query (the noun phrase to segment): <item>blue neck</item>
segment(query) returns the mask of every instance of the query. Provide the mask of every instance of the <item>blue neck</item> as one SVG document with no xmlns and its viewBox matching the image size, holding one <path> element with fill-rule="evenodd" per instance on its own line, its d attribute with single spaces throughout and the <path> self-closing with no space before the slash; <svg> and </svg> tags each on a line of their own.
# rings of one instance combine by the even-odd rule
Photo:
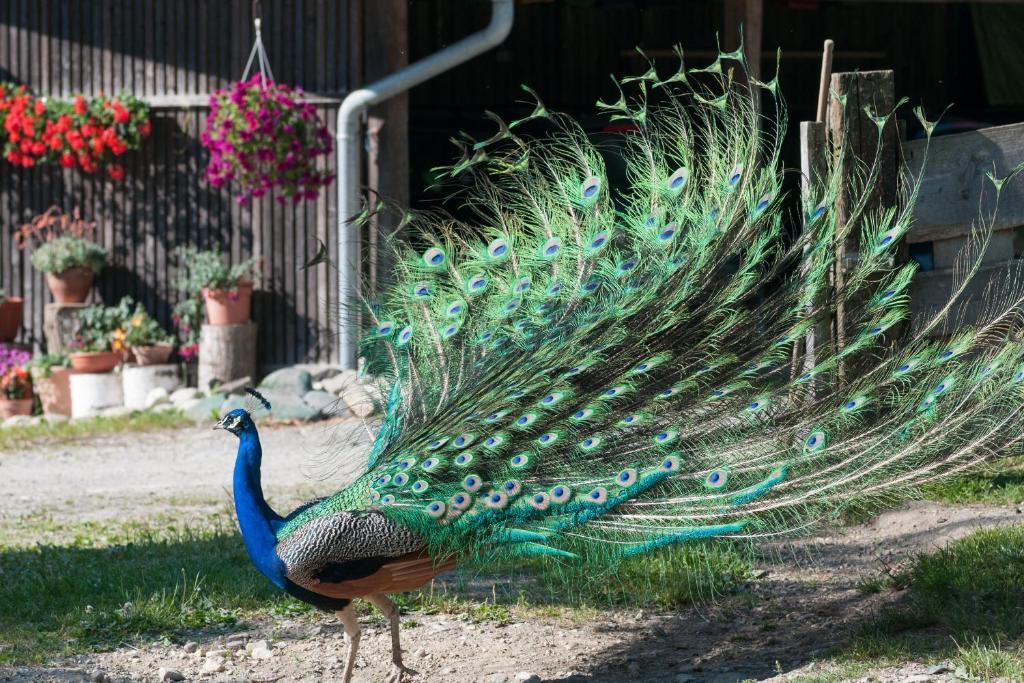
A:
<svg viewBox="0 0 1024 683">
<path fill-rule="evenodd" d="M 277 541 L 275 532 L 283 518 L 273 511 L 263 497 L 260 472 L 262 451 L 255 426 L 250 424 L 240 433 L 233 478 L 233 491 L 236 512 L 246 549 L 250 558 L 258 570 L 280 588 L 285 588 L 285 567 L 275 551 Z"/>
</svg>

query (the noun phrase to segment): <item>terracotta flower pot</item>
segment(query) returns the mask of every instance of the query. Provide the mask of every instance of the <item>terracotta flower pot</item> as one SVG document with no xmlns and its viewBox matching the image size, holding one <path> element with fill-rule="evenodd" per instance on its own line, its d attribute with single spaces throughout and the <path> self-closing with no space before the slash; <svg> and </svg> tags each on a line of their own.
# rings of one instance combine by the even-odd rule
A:
<svg viewBox="0 0 1024 683">
<path fill-rule="evenodd" d="M 23 299 L 18 297 L 6 297 L 0 301 L 0 342 L 10 342 L 16 337 L 22 321 L 23 311 Z"/>
<path fill-rule="evenodd" d="M 27 416 L 32 414 L 33 398 L 31 397 L 20 399 L 0 399 L 0 419 L 4 419 L 15 416 Z"/>
<path fill-rule="evenodd" d="M 82 267 L 74 267 L 55 274 L 47 274 L 47 282 L 56 303 L 83 303 L 86 299 L 92 286 L 95 274 L 90 268 Z"/>
<path fill-rule="evenodd" d="M 137 364 L 142 366 L 163 364 L 167 362 L 173 350 L 173 345 L 168 343 L 160 343 L 155 345 L 137 346 L 132 347 L 132 352 L 135 358 Z"/>
<path fill-rule="evenodd" d="M 78 352 L 70 354 L 70 360 L 72 369 L 78 372 L 87 373 L 106 373 L 112 371 L 122 360 L 122 356 L 120 352 L 106 351 L 101 352 Z"/>
<path fill-rule="evenodd" d="M 39 398 L 43 412 L 48 415 L 60 415 L 71 416 L 70 378 L 72 371 L 66 368 L 54 368 L 49 377 L 34 376 L 33 381 L 34 391 Z"/>
<path fill-rule="evenodd" d="M 229 325 L 246 323 L 250 318 L 253 283 L 242 281 L 236 290 L 214 289 L 203 288 L 202 292 L 204 297 L 208 323 L 212 325 Z"/>
</svg>

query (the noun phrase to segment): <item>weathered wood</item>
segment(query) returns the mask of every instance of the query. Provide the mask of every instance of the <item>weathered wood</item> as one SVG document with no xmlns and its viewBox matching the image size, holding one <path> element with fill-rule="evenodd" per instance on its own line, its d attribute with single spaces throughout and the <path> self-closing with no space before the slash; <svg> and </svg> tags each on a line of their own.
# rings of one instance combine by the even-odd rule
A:
<svg viewBox="0 0 1024 683">
<path fill-rule="evenodd" d="M 1024 161 L 1024 122 L 934 138 L 929 145 L 924 139 L 905 143 L 903 149 L 910 172 L 916 175 L 924 168 L 920 193 L 915 210 L 915 223 L 907 238 L 910 243 L 948 239 L 968 235 L 981 213 L 989 215 L 995 206 L 995 191 L 985 174 L 991 172 L 1000 178 Z M 1006 185 L 1001 194 L 993 228 L 997 230 L 1024 225 L 1024 183 L 1014 182 Z"/>
<path fill-rule="evenodd" d="M 47 353 L 59 353 L 65 351 L 69 344 L 80 331 L 81 325 L 78 317 L 81 310 L 89 306 L 87 303 L 73 304 L 48 303 L 45 307 L 44 320 L 44 330 Z"/>
<path fill-rule="evenodd" d="M 855 206 L 863 201 L 866 209 L 894 205 L 896 197 L 896 125 L 891 120 L 881 134 L 869 114 L 886 115 L 895 107 L 894 71 L 886 70 L 849 73 L 833 73 L 831 89 L 835 94 L 829 104 L 828 131 L 834 154 L 838 154 L 841 145 L 846 145 L 846 156 L 836 209 L 838 214 L 835 259 L 832 275 L 834 291 L 842 291 L 845 284 L 845 272 L 848 267 L 847 254 L 856 254 L 859 240 L 855 229 L 843 238 Z M 846 305 L 841 297 L 836 302 L 833 337 L 834 349 L 839 352 L 844 348 L 847 334 Z M 858 165 L 870 166 L 878 162 L 877 180 L 866 200 L 858 188 Z M 845 366 L 841 362 L 837 366 L 838 381 L 844 382 Z"/>
<path fill-rule="evenodd" d="M 216 384 L 220 384 L 244 377 L 256 377 L 257 325 L 251 321 L 240 325 L 202 325 L 199 344 L 198 383 L 200 389 L 207 390 Z"/>
</svg>

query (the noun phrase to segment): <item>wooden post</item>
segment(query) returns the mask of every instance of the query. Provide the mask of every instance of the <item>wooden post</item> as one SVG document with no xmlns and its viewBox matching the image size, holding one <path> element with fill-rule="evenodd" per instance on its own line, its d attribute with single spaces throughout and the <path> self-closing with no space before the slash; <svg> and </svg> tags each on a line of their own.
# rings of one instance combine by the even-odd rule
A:
<svg viewBox="0 0 1024 683">
<path fill-rule="evenodd" d="M 755 78 L 760 78 L 761 71 L 763 24 L 763 0 L 725 0 L 724 7 L 724 46 L 727 51 L 735 50 L 740 44 L 740 30 L 741 26 L 749 74 Z"/>
<path fill-rule="evenodd" d="M 867 209 L 895 204 L 897 185 L 897 127 L 895 121 L 890 121 L 879 140 L 878 127 L 865 111 L 866 107 L 879 116 L 888 114 L 895 105 L 894 72 L 890 70 L 832 74 L 831 86 L 837 97 L 846 99 L 845 108 L 834 98 L 830 99 L 828 113 L 828 132 L 833 152 L 837 153 L 844 140 L 847 148 L 842 180 L 836 208 L 838 212 L 837 233 L 845 229 L 848 223 L 850 207 L 862 199 L 858 191 L 856 180 L 857 160 L 869 166 L 879 154 L 879 170 L 876 183 L 867 201 Z M 844 240 L 837 239 L 835 246 L 835 265 L 833 274 L 836 291 L 843 290 L 848 253 L 856 254 L 859 247 L 858 235 L 854 232 Z M 846 336 L 846 310 L 842 301 L 836 301 L 835 346 L 837 351 L 844 349 Z M 837 367 L 838 381 L 843 382 L 845 369 L 841 362 Z"/>
<path fill-rule="evenodd" d="M 46 344 L 47 353 L 59 353 L 66 350 L 69 342 L 77 335 L 81 327 L 78 316 L 81 310 L 91 305 L 86 303 L 69 304 L 55 303 L 46 303 L 44 310 L 44 322 L 43 327 Z"/>
<path fill-rule="evenodd" d="M 202 325 L 199 343 L 198 385 L 201 390 L 208 391 L 214 384 L 222 384 L 245 377 L 256 377 L 256 355 L 257 325 L 251 321 L 238 325 Z"/>
</svg>

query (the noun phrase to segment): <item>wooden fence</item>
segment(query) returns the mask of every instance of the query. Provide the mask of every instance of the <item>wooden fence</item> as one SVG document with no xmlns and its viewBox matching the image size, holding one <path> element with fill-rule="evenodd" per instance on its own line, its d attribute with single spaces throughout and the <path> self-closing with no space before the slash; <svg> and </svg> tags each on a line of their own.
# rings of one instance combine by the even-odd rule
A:
<svg viewBox="0 0 1024 683">
<path fill-rule="evenodd" d="M 25 83 L 39 93 L 60 96 L 127 91 L 153 104 L 153 134 L 140 151 L 126 155 L 127 178 L 121 183 L 55 167 L 23 170 L 0 162 L 0 287 L 27 300 L 22 340 L 38 345 L 42 343 L 43 309 L 49 297 L 42 275 L 32 268 L 27 254 L 14 247 L 11 235 L 18 225 L 54 204 L 67 208 L 80 207 L 85 216 L 98 222 L 98 241 L 110 252 L 112 265 L 100 277 L 94 295 L 111 304 L 127 294 L 142 302 L 166 326 L 179 295 L 173 287 L 176 269 L 172 255 L 176 245 L 221 246 L 232 262 L 253 256 L 260 260 L 261 285 L 254 302 L 254 319 L 260 324 L 259 357 L 263 369 L 303 361 L 329 361 L 333 356 L 336 271 L 327 263 L 303 270 L 302 265 L 316 252 L 318 239 L 332 245 L 335 221 L 335 190 L 332 186 L 316 201 L 282 207 L 270 197 L 242 207 L 229 192 L 214 189 L 203 180 L 207 156 L 197 139 L 205 123 L 207 94 L 240 77 L 254 37 L 251 0 L 6 0 L 0 3 L 0 79 Z M 361 67 L 361 37 L 362 3 L 355 0 L 262 0 L 264 39 L 276 78 L 318 94 L 318 112 L 333 130 L 336 105 Z M 322 163 L 333 168 L 333 156 Z"/>
</svg>

